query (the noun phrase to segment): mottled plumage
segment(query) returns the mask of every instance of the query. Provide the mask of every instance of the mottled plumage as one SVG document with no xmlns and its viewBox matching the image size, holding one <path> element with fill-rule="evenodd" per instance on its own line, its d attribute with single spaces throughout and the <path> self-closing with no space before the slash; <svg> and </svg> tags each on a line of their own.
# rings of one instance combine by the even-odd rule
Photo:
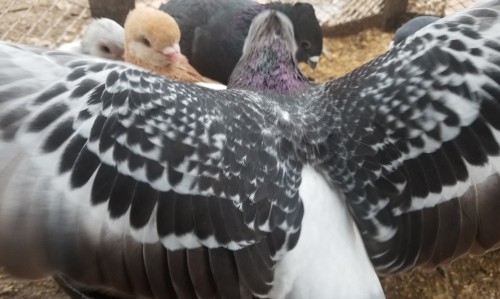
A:
<svg viewBox="0 0 500 299">
<path fill-rule="evenodd" d="M 250 0 L 239 0 L 235 1 L 217 0 L 204 1 L 196 0 L 170 0 L 160 6 L 160 9 L 168 13 L 175 18 L 181 30 L 182 34 L 180 45 L 182 53 L 186 55 L 191 64 L 203 75 L 227 85 L 230 76 L 242 53 L 245 38 L 253 18 L 259 13 L 266 9 L 275 9 L 287 15 L 293 23 L 297 50 L 296 57 L 299 62 L 308 62 L 311 66 L 315 66 L 322 51 L 322 32 L 311 5 L 305 3 L 287 4 L 276 2 L 263 5 Z"/>
<path fill-rule="evenodd" d="M 323 84 L 306 86 L 304 91 L 283 93 L 267 89 L 263 91 L 235 88 L 217 91 L 190 84 L 168 80 L 121 63 L 111 63 L 38 48 L 0 43 L 0 264 L 13 274 L 30 278 L 59 273 L 89 287 L 112 289 L 124 295 L 144 298 L 244 298 L 259 297 L 282 298 L 383 298 L 382 290 L 376 274 L 391 274 L 421 266 L 430 267 L 456 259 L 467 253 L 481 253 L 498 246 L 500 239 L 500 201 L 500 122 L 500 0 L 482 2 L 467 10 L 433 23 L 378 58 L 343 77 Z M 290 26 L 281 16 L 272 12 L 253 25 Z M 288 30 L 266 30 L 287 35 Z"/>
</svg>

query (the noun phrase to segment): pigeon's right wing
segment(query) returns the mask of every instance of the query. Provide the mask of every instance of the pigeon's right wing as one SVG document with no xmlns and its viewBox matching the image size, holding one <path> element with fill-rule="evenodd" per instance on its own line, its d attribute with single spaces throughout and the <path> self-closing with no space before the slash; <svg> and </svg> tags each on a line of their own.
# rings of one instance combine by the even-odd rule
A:
<svg viewBox="0 0 500 299">
<path fill-rule="evenodd" d="M 486 1 L 428 26 L 380 57 L 340 79 L 326 84 L 329 109 L 339 116 L 327 143 L 332 158 L 323 164 L 330 176 L 344 191 L 373 263 L 379 273 L 392 273 L 420 266 L 433 267 L 453 260 L 469 252 L 482 253 L 500 245 L 500 83 L 500 1 Z"/>
</svg>

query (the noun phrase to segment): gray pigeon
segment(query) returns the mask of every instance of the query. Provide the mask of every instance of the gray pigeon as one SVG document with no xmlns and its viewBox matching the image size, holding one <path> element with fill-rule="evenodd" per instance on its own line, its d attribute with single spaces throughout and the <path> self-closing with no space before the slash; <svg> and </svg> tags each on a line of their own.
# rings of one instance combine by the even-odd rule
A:
<svg viewBox="0 0 500 299">
<path fill-rule="evenodd" d="M 0 191 L 0 264 L 14 274 L 28 279 L 59 273 L 89 288 L 112 290 L 122 298 L 252 298 L 384 298 L 377 274 L 391 274 L 421 266 L 430 267 L 453 260 L 469 252 L 478 254 L 499 246 L 500 136 L 500 0 L 490 0 L 441 20 L 417 32 L 412 39 L 341 78 L 317 86 L 306 81 L 297 91 L 249 90 L 253 83 L 220 91 L 165 79 L 120 62 L 115 63 L 32 47 L 0 42 Z M 278 13 L 266 12 L 253 25 L 291 26 Z M 268 29 L 271 34 L 289 31 Z"/>
<path fill-rule="evenodd" d="M 272 9 L 280 11 L 287 15 L 292 22 L 297 46 L 296 58 L 300 62 L 307 62 L 310 66 L 315 67 L 322 51 L 322 31 L 315 14 L 314 9 L 310 4 L 298 2 L 294 4 L 275 2 L 267 4 L 260 4 L 251 0 L 236 0 L 232 1 L 222 0 L 170 0 L 160 6 L 160 9 L 171 15 L 177 22 L 181 30 L 181 39 L 180 43 L 181 51 L 188 59 L 192 66 L 196 68 L 201 74 L 224 84 L 228 84 L 228 79 L 242 54 L 242 48 L 252 20 L 256 15 L 266 9 Z"/>
<path fill-rule="evenodd" d="M 270 18 L 265 14 L 262 13 L 255 17 L 254 26 L 251 26 L 247 37 L 245 41 L 241 57 L 230 77 L 227 87 L 234 89 L 243 89 L 264 92 L 266 91 L 283 94 L 296 94 L 307 90 L 311 85 L 307 83 L 307 79 L 301 72 L 297 66 L 295 54 L 296 48 L 294 37 L 293 26 L 290 19 L 279 12 L 276 18 Z"/>
<path fill-rule="evenodd" d="M 431 16 L 419 16 L 410 20 L 397 29 L 393 37 L 393 39 L 389 48 L 392 48 L 393 46 L 398 44 L 419 30 L 423 28 L 428 25 L 433 23 L 440 19 L 439 17 Z"/>
</svg>

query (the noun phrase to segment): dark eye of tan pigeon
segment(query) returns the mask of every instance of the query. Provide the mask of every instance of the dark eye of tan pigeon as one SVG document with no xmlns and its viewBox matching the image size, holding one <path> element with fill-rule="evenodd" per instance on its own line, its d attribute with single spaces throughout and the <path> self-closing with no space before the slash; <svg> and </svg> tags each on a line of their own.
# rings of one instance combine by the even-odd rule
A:
<svg viewBox="0 0 500 299">
<path fill-rule="evenodd" d="M 143 37 L 142 39 L 142 43 L 148 47 L 151 47 L 151 43 L 150 42 L 147 38 Z"/>
</svg>

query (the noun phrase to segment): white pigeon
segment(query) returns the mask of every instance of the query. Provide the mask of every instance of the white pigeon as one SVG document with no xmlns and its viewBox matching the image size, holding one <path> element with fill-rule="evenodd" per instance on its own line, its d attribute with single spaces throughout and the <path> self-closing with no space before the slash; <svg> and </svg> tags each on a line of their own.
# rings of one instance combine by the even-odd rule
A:
<svg viewBox="0 0 500 299">
<path fill-rule="evenodd" d="M 123 60 L 124 48 L 124 28 L 116 22 L 107 18 L 97 18 L 91 20 L 88 25 L 84 30 L 81 38 L 69 43 L 61 45 L 58 50 L 90 55 L 113 60 Z"/>
<path fill-rule="evenodd" d="M 500 0 L 488 0 L 427 26 L 385 54 L 341 78 L 319 85 L 310 84 L 297 72 L 293 49 L 293 27 L 282 14 L 267 10 L 253 20 L 248 37 L 257 43 L 246 42 L 240 66 L 263 54 L 274 57 L 245 67 L 254 68 L 247 83 L 237 80 L 225 90 L 215 90 L 166 79 L 125 64 L 8 43 L 0 43 L 0 264 L 13 274 L 30 279 L 58 273 L 97 295 L 101 291 L 123 298 L 384 298 L 377 274 L 391 274 L 421 266 L 432 267 L 470 253 L 482 253 L 499 245 L 500 241 L 500 59 Z M 287 81 L 286 90 L 275 91 L 268 80 Z M 283 44 L 290 46 L 289 52 L 282 52 Z M 276 61 L 276 69 L 267 64 Z"/>
</svg>

